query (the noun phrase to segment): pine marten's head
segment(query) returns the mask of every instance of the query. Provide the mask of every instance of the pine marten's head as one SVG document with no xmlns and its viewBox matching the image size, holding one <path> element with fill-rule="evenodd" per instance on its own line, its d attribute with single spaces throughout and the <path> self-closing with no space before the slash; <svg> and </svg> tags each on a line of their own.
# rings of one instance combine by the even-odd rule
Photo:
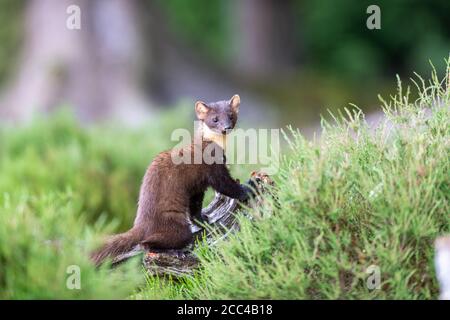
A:
<svg viewBox="0 0 450 320">
<path fill-rule="evenodd" d="M 195 105 L 195 109 L 197 117 L 201 122 L 200 131 L 201 129 L 201 135 L 203 139 L 215 142 L 225 150 L 226 144 L 226 135 L 234 129 L 237 121 L 240 104 L 240 99 L 239 95 L 234 95 L 230 100 L 218 101 L 219 102 L 206 103 L 198 100 Z"/>
<path fill-rule="evenodd" d="M 239 95 L 235 95 L 229 100 L 207 103 L 198 100 L 195 105 L 195 109 L 197 117 L 202 123 L 203 134 L 204 138 L 211 138 L 214 142 L 213 136 L 224 136 L 233 130 L 237 121 L 240 103 L 240 99 Z"/>
</svg>

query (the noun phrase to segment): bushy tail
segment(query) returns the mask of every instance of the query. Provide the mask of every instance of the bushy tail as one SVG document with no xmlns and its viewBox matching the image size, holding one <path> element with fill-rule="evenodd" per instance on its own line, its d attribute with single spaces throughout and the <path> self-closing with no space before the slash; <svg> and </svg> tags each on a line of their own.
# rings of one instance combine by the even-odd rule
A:
<svg viewBox="0 0 450 320">
<path fill-rule="evenodd" d="M 118 256 L 122 254 L 126 253 L 130 251 L 142 240 L 140 232 L 134 228 L 124 233 L 112 236 L 103 246 L 91 253 L 91 258 L 95 265 L 99 266 L 107 259 L 113 259 Z"/>
</svg>

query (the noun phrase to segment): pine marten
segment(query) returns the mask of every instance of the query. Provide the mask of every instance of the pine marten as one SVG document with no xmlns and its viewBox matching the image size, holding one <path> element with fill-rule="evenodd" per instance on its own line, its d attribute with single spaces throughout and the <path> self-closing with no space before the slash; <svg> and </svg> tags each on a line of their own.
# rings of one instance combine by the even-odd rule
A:
<svg viewBox="0 0 450 320">
<path fill-rule="evenodd" d="M 200 143 L 195 143 L 196 139 L 189 146 L 160 153 L 152 162 L 146 172 L 140 190 L 137 213 L 133 227 L 127 232 L 113 236 L 99 249 L 92 253 L 91 257 L 94 263 L 98 266 L 107 259 L 112 259 L 118 255 L 129 251 L 138 244 L 148 249 L 182 249 L 193 241 L 193 237 L 190 226 L 190 217 L 201 220 L 202 203 L 206 189 L 211 187 L 218 192 L 232 198 L 244 201 L 253 195 L 251 188 L 234 180 L 227 169 L 224 156 L 219 157 L 221 161 L 206 161 L 175 164 L 171 155 L 176 154 L 182 156 L 188 154 L 189 158 L 194 160 L 194 153 L 199 150 L 201 155 L 206 148 L 213 149 L 212 155 L 216 156 L 216 151 L 224 153 L 226 135 L 235 127 L 237 121 L 241 98 L 235 94 L 230 100 L 207 103 L 198 100 L 195 105 L 195 113 L 201 125 L 197 134 L 201 135 Z"/>
</svg>

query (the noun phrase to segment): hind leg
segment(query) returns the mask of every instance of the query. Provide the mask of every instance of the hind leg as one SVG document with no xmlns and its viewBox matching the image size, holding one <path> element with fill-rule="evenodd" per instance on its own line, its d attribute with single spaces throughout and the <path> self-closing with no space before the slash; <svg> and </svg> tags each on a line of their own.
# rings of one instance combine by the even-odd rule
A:
<svg viewBox="0 0 450 320">
<path fill-rule="evenodd" d="M 146 249 L 161 249 L 165 250 L 170 249 L 181 249 L 187 246 L 193 241 L 193 237 L 190 226 L 183 214 L 177 213 L 173 213 L 167 214 L 166 212 L 164 220 L 160 216 L 161 220 L 158 228 L 143 240 L 141 243 Z"/>
</svg>

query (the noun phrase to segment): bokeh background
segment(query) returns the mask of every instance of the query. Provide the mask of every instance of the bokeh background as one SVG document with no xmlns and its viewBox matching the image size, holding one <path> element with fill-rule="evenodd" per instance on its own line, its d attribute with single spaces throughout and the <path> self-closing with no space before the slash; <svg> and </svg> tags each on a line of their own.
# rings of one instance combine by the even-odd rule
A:
<svg viewBox="0 0 450 320">
<path fill-rule="evenodd" d="M 309 133 L 318 126 L 320 115 L 354 102 L 369 114 L 379 108 L 377 94 L 389 94 L 395 86 L 395 74 L 408 77 L 415 71 L 428 74 L 430 58 L 442 73 L 450 46 L 450 29 L 449 24 L 450 2 L 446 0 L 425 1 L 421 0 L 370 1 L 334 0 L 190 0 L 156 0 L 152 1 L 124 0 L 0 0 L 0 118 L 2 122 L 25 123 L 37 115 L 50 114 L 61 107 L 70 108 L 81 123 L 116 121 L 132 126 L 141 125 L 183 102 L 191 107 L 196 99 L 212 101 L 228 98 L 235 93 L 241 94 L 243 118 L 248 123 L 276 127 L 291 124 Z M 81 7 L 81 30 L 66 29 L 67 7 L 73 3 Z M 381 30 L 366 29 L 367 7 L 376 3 L 381 9 Z"/>
</svg>

